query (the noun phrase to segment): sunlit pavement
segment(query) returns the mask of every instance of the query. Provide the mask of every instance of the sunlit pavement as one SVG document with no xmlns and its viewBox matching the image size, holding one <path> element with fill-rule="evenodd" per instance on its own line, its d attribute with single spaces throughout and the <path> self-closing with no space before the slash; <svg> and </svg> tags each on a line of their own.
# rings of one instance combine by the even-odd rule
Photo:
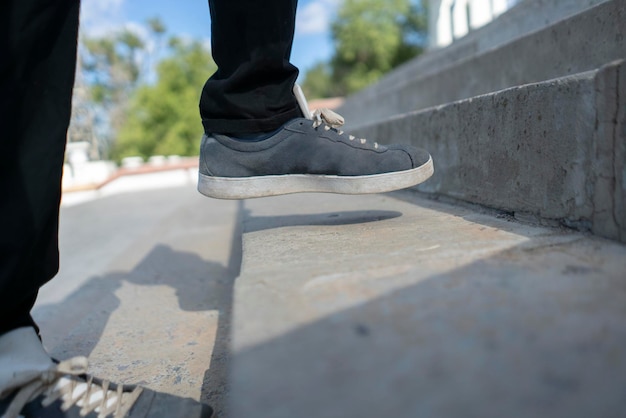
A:
<svg viewBox="0 0 626 418">
<path fill-rule="evenodd" d="M 62 208 L 60 234 L 61 268 L 58 276 L 41 290 L 33 315 L 41 327 L 44 343 L 56 358 L 84 355 L 89 357 L 91 371 L 94 375 L 125 383 L 140 383 L 157 390 L 207 401 L 220 412 L 226 390 L 227 352 L 233 281 L 238 273 L 240 262 L 240 236 L 236 203 L 206 199 L 197 192 L 193 182 L 183 186 L 112 194 Z"/>
<path fill-rule="evenodd" d="M 521 224 L 502 214 L 435 202 L 411 192 L 364 196 L 294 195 L 238 202 L 211 200 L 198 194 L 192 182 L 183 186 L 113 194 L 62 208 L 61 229 L 62 266 L 58 277 L 43 288 L 35 312 L 46 346 L 59 358 L 87 354 L 94 374 L 210 402 L 223 417 L 480 416 L 590 416 L 589 411 L 612 411 L 624 405 L 626 324 L 625 246 L 568 230 Z"/>
</svg>

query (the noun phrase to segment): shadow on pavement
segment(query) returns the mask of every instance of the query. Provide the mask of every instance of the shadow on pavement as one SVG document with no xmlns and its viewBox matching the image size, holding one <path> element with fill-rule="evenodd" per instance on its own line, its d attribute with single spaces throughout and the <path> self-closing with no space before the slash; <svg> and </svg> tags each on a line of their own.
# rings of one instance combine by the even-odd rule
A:
<svg viewBox="0 0 626 418">
<path fill-rule="evenodd" d="M 230 328 L 234 280 L 239 274 L 241 262 L 241 222 L 243 207 L 241 203 L 238 207 L 229 258 L 227 265 L 206 260 L 194 253 L 176 250 L 166 244 L 156 244 L 131 271 L 111 273 L 93 277 L 59 303 L 37 306 L 33 314 L 41 326 L 45 344 L 46 334 L 59 331 L 70 332 L 62 340 L 54 336 L 55 345 L 49 348 L 52 355 L 60 359 L 81 355 L 92 358 L 90 370 L 94 375 L 127 383 L 137 383 L 170 393 L 180 393 L 196 398 L 199 390 L 201 400 L 211 404 L 217 412 L 225 412 L 225 397 L 228 393 L 227 378 L 229 363 Z M 197 374 L 198 368 L 205 372 Z"/>
<path fill-rule="evenodd" d="M 271 216 L 248 216 L 245 220 L 245 228 L 246 232 L 255 232 L 270 229 L 289 226 L 336 226 L 358 224 L 374 222 L 400 217 L 403 213 L 396 211 L 372 210 L 360 210 L 358 211 L 341 211 L 315 214 L 297 215 Z"/>
<path fill-rule="evenodd" d="M 626 344 L 626 289 L 623 278 L 580 260 L 565 247 L 556 246 L 531 253 L 517 248 L 447 273 L 433 276 L 359 305 L 327 316 L 278 337 L 235 353 L 233 359 L 233 416 L 244 417 L 440 417 L 618 417 L 626 408 L 626 361 L 623 348 Z"/>
<path fill-rule="evenodd" d="M 303 225 L 346 225 L 374 222 L 401 216 L 401 212 L 374 210 L 328 212 L 312 216 L 249 217 L 243 202 L 238 202 L 227 265 L 206 260 L 194 252 L 176 250 L 157 237 L 156 243 L 130 271 L 116 271 L 90 278 L 60 302 L 37 306 L 33 313 L 41 326 L 44 340 L 54 341 L 50 354 L 60 359 L 81 355 L 91 357 L 92 374 L 126 383 L 136 383 L 171 393 L 191 393 L 200 387 L 200 399 L 212 405 L 220 417 L 229 416 L 226 399 L 229 393 L 230 347 L 234 283 L 241 269 L 243 219 L 247 219 L 246 228 L 259 231 L 271 227 Z M 199 367 L 206 371 L 197 382 L 194 376 Z M 61 330 L 68 334 L 62 339 L 57 335 L 48 335 Z"/>
</svg>

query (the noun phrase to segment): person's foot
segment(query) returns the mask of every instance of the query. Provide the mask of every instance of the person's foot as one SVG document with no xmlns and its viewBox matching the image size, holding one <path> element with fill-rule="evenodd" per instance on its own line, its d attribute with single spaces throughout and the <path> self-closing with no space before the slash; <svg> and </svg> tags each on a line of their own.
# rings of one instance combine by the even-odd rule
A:
<svg viewBox="0 0 626 418">
<path fill-rule="evenodd" d="M 427 151 L 405 145 L 380 145 L 375 142 L 345 134 L 337 128 L 344 122 L 340 116 L 328 110 L 319 111 L 311 116 L 303 107 L 303 113 L 311 118 L 298 118 L 289 122 L 276 132 L 261 140 L 244 140 L 221 134 L 204 135 L 201 146 L 198 190 L 206 196 L 225 199 L 241 199 L 301 192 L 323 192 L 347 194 L 379 193 L 411 187 L 428 179 L 434 172 L 432 159 Z"/>
<path fill-rule="evenodd" d="M 0 336 L 0 418 L 28 418 L 91 417 L 96 418 L 149 417 L 210 418 L 213 414 L 212 408 L 188 398 L 181 398 L 136 386 L 119 385 L 86 375 L 87 358 L 79 357 L 54 364 L 45 352 L 32 328 L 20 328 Z"/>
</svg>

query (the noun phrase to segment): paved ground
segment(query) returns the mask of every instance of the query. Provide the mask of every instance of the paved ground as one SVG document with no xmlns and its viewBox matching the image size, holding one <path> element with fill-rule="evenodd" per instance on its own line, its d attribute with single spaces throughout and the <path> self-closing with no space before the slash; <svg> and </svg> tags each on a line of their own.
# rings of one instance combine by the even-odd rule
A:
<svg viewBox="0 0 626 418">
<path fill-rule="evenodd" d="M 433 202 L 408 192 L 368 196 L 295 195 L 238 202 L 210 200 L 199 195 L 191 184 L 173 188 L 110 195 L 62 209 L 61 225 L 62 268 L 58 277 L 43 288 L 35 312 L 47 347 L 59 358 L 87 354 L 96 374 L 206 401 L 217 409 L 220 417 L 453 417 L 457 416 L 616 417 L 626 410 L 626 246 L 569 231 L 521 224 L 505 216 Z"/>
<path fill-rule="evenodd" d="M 60 234 L 61 268 L 59 275 L 42 289 L 34 314 L 41 327 L 45 344 L 56 357 L 63 358 L 78 355 L 89 356 L 93 374 L 117 381 L 142 384 L 171 394 L 205 400 L 220 412 L 224 411 L 224 396 L 227 392 L 226 375 L 228 360 L 229 329 L 233 282 L 239 271 L 241 252 L 237 203 L 205 199 L 190 185 L 181 187 L 117 194 L 62 209 Z"/>
</svg>

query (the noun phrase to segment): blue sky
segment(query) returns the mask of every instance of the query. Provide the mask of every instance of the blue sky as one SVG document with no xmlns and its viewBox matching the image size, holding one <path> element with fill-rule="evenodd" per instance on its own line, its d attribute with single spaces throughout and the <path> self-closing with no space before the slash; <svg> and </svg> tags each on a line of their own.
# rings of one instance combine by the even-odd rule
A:
<svg viewBox="0 0 626 418">
<path fill-rule="evenodd" d="M 177 36 L 198 38 L 210 43 L 210 20 L 207 0 L 180 1 L 172 0 L 82 0 L 81 31 L 91 35 L 101 35 L 127 27 L 144 36 L 149 36 L 144 24 L 147 19 L 156 16 L 160 17 L 168 29 L 168 33 Z M 301 75 L 316 62 L 328 59 L 333 52 L 329 34 L 329 24 L 336 11 L 339 0 L 299 0 L 296 33 L 292 55 L 292 62 L 301 69 Z"/>
</svg>

